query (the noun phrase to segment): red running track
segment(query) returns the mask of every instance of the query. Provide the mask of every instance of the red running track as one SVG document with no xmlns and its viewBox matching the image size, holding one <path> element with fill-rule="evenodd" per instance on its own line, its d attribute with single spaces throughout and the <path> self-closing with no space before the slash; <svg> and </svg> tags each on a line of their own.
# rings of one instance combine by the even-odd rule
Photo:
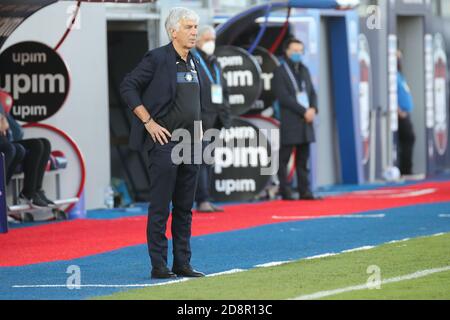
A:
<svg viewBox="0 0 450 320">
<path fill-rule="evenodd" d="M 227 206 L 225 213 L 209 214 L 202 214 L 194 212 L 192 236 L 198 236 L 208 234 L 248 228 L 269 224 L 306 219 L 314 219 L 322 216 L 339 215 L 345 215 L 419 204 L 425 204 L 450 201 L 450 181 L 445 182 L 423 183 L 407 187 L 387 188 L 361 192 L 356 192 L 329 198 L 323 201 L 311 202 L 300 201 L 292 202 L 276 201 L 254 204 L 246 204 Z M 62 260 L 69 260 L 102 253 L 129 246 L 138 245 L 146 243 L 146 215 L 126 218 L 102 220 L 76 220 L 31 227 L 15 229 L 6 234 L 0 234 L 0 267 L 17 266 Z"/>
</svg>

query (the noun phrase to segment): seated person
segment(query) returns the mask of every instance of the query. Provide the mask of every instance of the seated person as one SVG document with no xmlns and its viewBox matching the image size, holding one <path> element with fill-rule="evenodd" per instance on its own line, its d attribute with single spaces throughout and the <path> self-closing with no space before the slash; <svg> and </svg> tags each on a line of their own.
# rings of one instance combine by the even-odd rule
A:
<svg viewBox="0 0 450 320">
<path fill-rule="evenodd" d="M 21 127 L 10 114 L 6 114 L 2 105 L 0 103 L 0 151 L 5 154 L 6 183 L 9 183 L 18 165 L 21 163 L 23 167 L 24 177 L 23 189 L 18 198 L 35 208 L 39 208 L 56 207 L 55 203 L 47 198 L 42 188 L 43 180 L 46 168 L 51 152 L 51 144 L 46 138 L 30 139 L 23 140 L 23 131 Z"/>
<path fill-rule="evenodd" d="M 9 141 L 8 136 L 9 125 L 6 117 L 2 114 L 0 114 L 0 152 L 4 153 L 5 163 L 5 171 L 6 175 L 5 180 L 7 186 L 11 180 L 12 176 L 21 162 L 22 162 L 25 156 L 25 149 L 21 145 L 17 145 Z"/>
</svg>

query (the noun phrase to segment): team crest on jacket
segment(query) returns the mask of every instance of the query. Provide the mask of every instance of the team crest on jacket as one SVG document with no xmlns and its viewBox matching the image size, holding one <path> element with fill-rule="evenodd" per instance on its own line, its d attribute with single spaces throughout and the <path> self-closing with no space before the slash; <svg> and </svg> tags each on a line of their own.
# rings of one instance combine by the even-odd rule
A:
<svg viewBox="0 0 450 320">
<path fill-rule="evenodd" d="M 186 81 L 191 82 L 193 81 L 193 77 L 191 73 L 186 73 L 185 78 Z"/>
</svg>

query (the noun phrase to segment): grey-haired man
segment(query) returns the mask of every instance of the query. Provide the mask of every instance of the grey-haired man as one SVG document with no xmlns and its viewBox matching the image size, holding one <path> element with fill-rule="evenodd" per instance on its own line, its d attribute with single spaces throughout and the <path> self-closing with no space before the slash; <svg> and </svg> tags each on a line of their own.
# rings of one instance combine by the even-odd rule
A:
<svg viewBox="0 0 450 320">
<path fill-rule="evenodd" d="M 171 43 L 165 46 L 149 51 L 137 67 L 125 77 L 121 85 L 121 95 L 134 114 L 130 138 L 130 148 L 144 152 L 149 160 L 150 188 L 150 203 L 148 213 L 147 235 L 148 247 L 152 268 L 151 277 L 161 279 L 179 276 L 190 277 L 200 277 L 205 275 L 191 268 L 191 249 L 190 245 L 193 205 L 199 166 L 190 161 L 177 164 L 172 160 L 172 150 L 177 144 L 170 138 L 176 129 L 186 129 L 195 140 L 194 134 L 201 131 L 201 80 L 199 75 L 197 61 L 190 52 L 196 43 L 199 18 L 195 12 L 186 8 L 176 7 L 170 11 L 165 24 Z M 172 203 L 173 266 L 171 271 L 167 266 L 168 241 L 166 237 L 166 228 Z"/>
</svg>

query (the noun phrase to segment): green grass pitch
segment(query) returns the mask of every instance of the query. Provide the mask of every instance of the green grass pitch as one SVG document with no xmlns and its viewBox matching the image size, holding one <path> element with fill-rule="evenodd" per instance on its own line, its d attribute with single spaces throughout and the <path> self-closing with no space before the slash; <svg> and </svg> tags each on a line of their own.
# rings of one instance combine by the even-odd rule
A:
<svg viewBox="0 0 450 320">
<path fill-rule="evenodd" d="M 247 271 L 231 274 L 189 280 L 184 282 L 132 290 L 98 298 L 101 299 L 146 299 L 191 300 L 206 299 L 210 300 L 221 299 L 239 300 L 244 299 L 258 300 L 273 299 L 292 299 L 300 296 L 364 284 L 371 280 L 378 279 L 382 280 L 412 274 L 420 271 L 450 266 L 450 234 L 419 238 L 393 243 L 386 244 L 367 250 L 350 252 L 322 258 L 297 261 L 274 267 L 256 268 Z M 367 289 L 342 293 L 325 297 L 324 299 L 450 299 L 450 271 L 446 271 L 428 275 L 415 279 L 406 280 L 394 283 L 382 284 L 380 289 Z M 380 271 L 376 274 L 367 272 L 370 266 Z"/>
</svg>

